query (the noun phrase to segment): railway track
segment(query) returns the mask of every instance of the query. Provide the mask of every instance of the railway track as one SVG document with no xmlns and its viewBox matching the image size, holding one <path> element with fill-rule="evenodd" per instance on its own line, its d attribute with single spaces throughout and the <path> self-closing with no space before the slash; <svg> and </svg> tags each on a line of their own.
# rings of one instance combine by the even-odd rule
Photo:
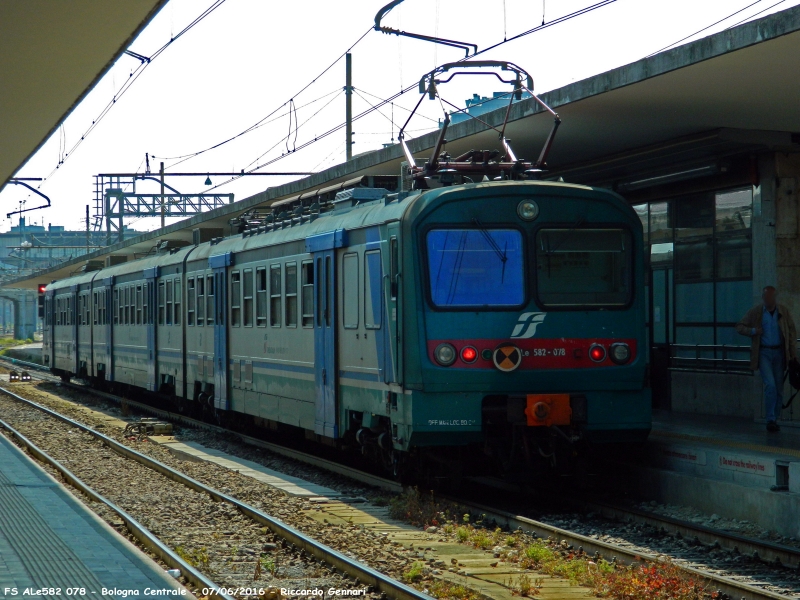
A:
<svg viewBox="0 0 800 600">
<path fill-rule="evenodd" d="M 690 540 L 692 544 L 700 544 L 715 548 L 722 548 L 755 558 L 763 562 L 797 568 L 800 564 L 800 550 L 765 540 L 760 540 L 684 521 L 605 503 L 581 502 L 583 509 L 623 523 L 635 522 L 648 525 L 668 534 Z M 539 537 L 561 540 L 590 554 L 595 554 L 627 563 L 663 560 L 661 556 L 607 542 L 533 519 L 459 498 L 448 499 L 476 515 L 480 515 L 512 530 L 520 529 Z M 143 412 L 184 425 L 236 436 L 244 443 L 260 447 L 301 462 L 348 477 L 365 484 L 396 493 L 402 489 L 396 482 L 306 453 L 244 435 L 178 414 L 155 408 L 144 403 L 125 399 L 76 384 L 66 384 L 73 388 L 118 403 L 123 401 Z M 708 582 L 709 586 L 733 598 L 751 600 L 766 599 L 777 600 L 791 597 L 705 570 L 681 565 L 685 571 Z M 43 379 L 59 380 L 51 376 L 36 373 Z M 491 480 L 482 482 L 491 486 Z"/>
<path fill-rule="evenodd" d="M 356 579 L 365 586 L 369 586 L 388 597 L 398 600 L 431 600 L 429 596 L 323 544 L 253 506 L 188 476 L 173 468 L 53 410 L 25 398 L 1 386 L 0 393 L 30 408 L 37 410 L 90 436 L 119 455 L 187 488 L 205 495 L 216 502 L 222 502 L 234 507 L 243 515 L 303 552 Z M 210 581 L 185 561 L 178 562 L 178 553 L 169 549 L 127 513 L 87 486 L 56 460 L 48 455 L 5 421 L 0 421 L 0 425 L 34 454 L 55 468 L 79 489 L 94 499 L 101 501 L 114 511 L 131 529 L 142 544 L 152 549 L 169 565 L 171 560 L 196 585 L 201 588 L 221 589 L 218 585 Z M 231 600 L 230 596 L 223 596 Z"/>
</svg>

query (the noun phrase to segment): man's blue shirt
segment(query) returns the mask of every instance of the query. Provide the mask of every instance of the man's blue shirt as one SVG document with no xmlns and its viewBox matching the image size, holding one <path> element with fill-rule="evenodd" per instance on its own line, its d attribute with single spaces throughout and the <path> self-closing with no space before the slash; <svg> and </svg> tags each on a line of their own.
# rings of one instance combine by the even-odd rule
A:
<svg viewBox="0 0 800 600">
<path fill-rule="evenodd" d="M 772 314 L 766 307 L 763 307 L 762 318 L 762 323 L 761 346 L 781 346 L 780 332 L 778 323 L 779 317 L 778 307 L 776 306 Z"/>
</svg>

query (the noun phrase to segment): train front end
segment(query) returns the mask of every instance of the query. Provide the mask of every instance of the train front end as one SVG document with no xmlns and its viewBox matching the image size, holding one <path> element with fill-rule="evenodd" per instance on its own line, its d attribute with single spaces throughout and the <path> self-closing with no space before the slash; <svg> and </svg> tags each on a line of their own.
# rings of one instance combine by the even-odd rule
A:
<svg viewBox="0 0 800 600">
<path fill-rule="evenodd" d="M 651 428 L 651 402 L 646 380 L 645 306 L 642 231 L 639 219 L 621 197 L 606 190 L 552 182 L 495 182 L 443 188 L 423 193 L 404 218 L 405 259 L 415 266 L 413 286 L 405 285 L 405 388 L 413 399 L 407 430 L 408 447 L 473 445 L 506 465 L 549 462 L 561 468 L 596 444 L 642 442 Z"/>
</svg>

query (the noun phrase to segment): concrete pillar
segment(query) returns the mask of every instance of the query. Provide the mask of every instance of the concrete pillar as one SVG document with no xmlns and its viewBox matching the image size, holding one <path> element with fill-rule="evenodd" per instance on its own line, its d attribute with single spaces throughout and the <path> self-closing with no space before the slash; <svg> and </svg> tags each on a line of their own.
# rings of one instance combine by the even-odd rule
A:
<svg viewBox="0 0 800 600">
<path fill-rule="evenodd" d="M 35 294 L 31 292 L 20 292 L 17 299 L 13 301 L 14 305 L 14 338 L 18 340 L 33 339 L 36 328 L 37 318 L 37 307 Z"/>
<path fill-rule="evenodd" d="M 774 285 L 778 287 L 776 243 L 776 211 L 775 158 L 773 154 L 760 155 L 758 162 L 759 186 L 755 189 L 754 200 L 754 212 L 752 224 L 752 247 L 753 271 L 752 304 L 760 302 L 762 288 L 767 285 Z"/>
<path fill-rule="evenodd" d="M 775 153 L 775 175 L 774 180 L 776 199 L 776 258 L 777 276 L 776 285 L 779 290 L 779 301 L 788 307 L 796 321 L 800 318 L 800 189 L 800 153 L 789 154 L 785 153 Z"/>
</svg>

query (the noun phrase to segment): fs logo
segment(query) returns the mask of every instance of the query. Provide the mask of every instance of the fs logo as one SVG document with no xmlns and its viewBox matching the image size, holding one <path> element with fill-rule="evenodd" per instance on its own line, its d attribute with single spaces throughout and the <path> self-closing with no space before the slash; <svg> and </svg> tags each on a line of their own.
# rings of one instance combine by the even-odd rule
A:
<svg viewBox="0 0 800 600">
<path fill-rule="evenodd" d="M 534 337 L 538 325 L 544 321 L 547 313 L 543 312 L 526 312 L 521 315 L 511 335 L 511 338 L 521 339 L 525 339 Z"/>
</svg>

